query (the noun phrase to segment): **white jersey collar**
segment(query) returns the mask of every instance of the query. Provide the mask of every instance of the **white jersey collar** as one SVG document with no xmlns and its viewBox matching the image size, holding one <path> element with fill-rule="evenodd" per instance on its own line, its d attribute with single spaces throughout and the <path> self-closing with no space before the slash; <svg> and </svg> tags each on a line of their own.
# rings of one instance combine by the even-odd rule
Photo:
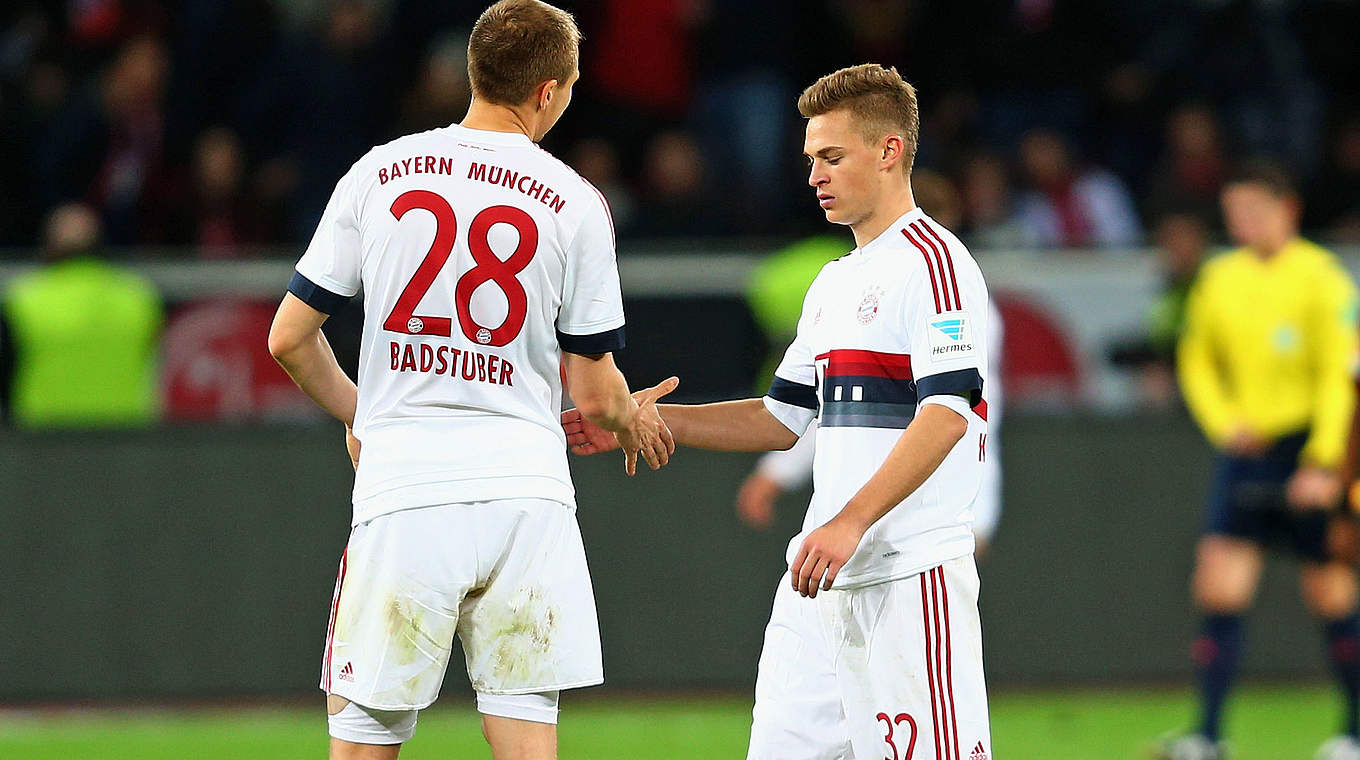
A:
<svg viewBox="0 0 1360 760">
<path fill-rule="evenodd" d="M 917 206 L 899 217 L 886 228 L 882 233 L 865 245 L 856 249 L 852 253 L 868 255 L 880 250 L 891 248 L 898 248 L 903 240 L 900 230 L 909 224 L 919 220 L 926 216 L 921 207 Z"/>
<path fill-rule="evenodd" d="M 528 147 L 534 145 L 527 135 L 517 132 L 502 132 L 469 128 L 455 123 L 448 126 L 449 130 L 467 141 L 480 144 L 510 147 Z"/>
</svg>

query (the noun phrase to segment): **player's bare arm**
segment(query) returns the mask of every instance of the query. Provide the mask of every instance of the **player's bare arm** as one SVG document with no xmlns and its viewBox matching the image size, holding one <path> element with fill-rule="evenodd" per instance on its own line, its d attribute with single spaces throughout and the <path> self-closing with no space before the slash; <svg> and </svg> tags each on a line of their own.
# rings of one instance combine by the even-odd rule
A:
<svg viewBox="0 0 1360 760">
<path fill-rule="evenodd" d="M 661 404 L 658 409 L 677 445 L 717 451 L 757 451 L 786 450 L 798 441 L 798 437 L 768 411 L 761 399 L 745 399 L 698 405 Z M 584 455 L 599 453 L 618 447 L 610 435 L 581 414 L 577 408 L 562 413 L 562 424 L 572 451 Z"/>
<path fill-rule="evenodd" d="M 816 597 L 819 588 L 830 589 L 837 574 L 854 553 L 864 533 L 876 522 L 915 491 L 936 470 L 967 431 L 967 421 L 955 411 L 939 404 L 926 404 L 904 431 L 887 458 L 877 471 L 836 516 L 806 537 L 791 567 L 793 587 L 803 596 Z"/>
<path fill-rule="evenodd" d="M 636 395 L 629 393 L 625 379 L 613 361 L 612 354 L 586 355 L 563 353 L 563 359 L 568 387 L 582 421 L 587 421 L 614 440 L 626 452 L 625 467 L 627 474 L 634 476 L 639 453 L 654 471 L 667 464 L 675 446 L 670 432 L 658 413 L 655 401 L 678 387 L 679 379 L 673 377 Z"/>
<path fill-rule="evenodd" d="M 310 306 L 289 292 L 280 304 L 270 329 L 268 344 L 270 353 L 302 390 L 323 409 L 350 427 L 353 423 L 357 404 L 357 386 L 341 369 L 330 346 L 321 329 L 328 315 Z M 350 453 L 357 462 L 358 450 L 357 442 Z"/>
</svg>

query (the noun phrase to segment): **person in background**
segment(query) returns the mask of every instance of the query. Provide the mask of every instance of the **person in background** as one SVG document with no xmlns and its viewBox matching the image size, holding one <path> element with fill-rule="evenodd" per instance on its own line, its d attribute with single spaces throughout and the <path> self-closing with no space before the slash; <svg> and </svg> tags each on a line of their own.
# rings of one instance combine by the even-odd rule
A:
<svg viewBox="0 0 1360 760">
<path fill-rule="evenodd" d="M 96 211 L 83 204 L 66 204 L 55 209 L 47 219 L 42 267 L 16 278 L 0 297 L 6 341 L 0 352 L 8 369 L 8 416 L 15 425 L 32 428 L 69 427 L 131 427 L 149 425 L 159 418 L 158 363 L 157 348 L 164 317 L 161 299 L 152 283 L 140 276 L 108 264 L 96 255 L 101 243 L 101 227 Z"/>
<path fill-rule="evenodd" d="M 807 290 L 825 264 L 845 254 L 844 237 L 833 234 L 822 234 L 795 242 L 763 258 L 753 271 L 746 287 L 746 299 L 754 319 L 761 329 L 770 347 L 770 352 L 757 380 L 757 387 L 767 387 L 783 355 L 783 349 L 794 339 Z"/>
<path fill-rule="evenodd" d="M 1179 397 L 1175 375 L 1177 344 L 1184 328 L 1186 305 L 1190 290 L 1209 248 L 1208 223 L 1200 214 L 1190 209 L 1165 212 L 1156 222 L 1153 234 L 1158 275 L 1161 279 L 1161 287 L 1147 312 L 1147 333 L 1144 342 L 1126 349 L 1140 373 L 1141 389 L 1146 402 L 1161 407 L 1173 405 Z"/>
<path fill-rule="evenodd" d="M 1357 617 L 1357 575 L 1354 567 L 1333 558 L 1326 543 L 1341 489 L 1339 473 L 1355 397 L 1350 365 L 1357 351 L 1356 286 L 1336 255 L 1298 236 L 1300 203 L 1291 178 L 1279 165 L 1253 160 L 1240 167 L 1224 184 L 1221 200 L 1228 231 L 1240 247 L 1205 264 L 1191 289 L 1177 355 L 1179 380 L 1190 411 L 1219 455 L 1204 534 L 1198 545 L 1192 585 L 1195 606 L 1203 616 L 1202 634 L 1192 649 L 1199 671 L 1202 713 L 1197 731 L 1168 742 L 1160 756 L 1172 760 L 1218 760 L 1224 756 L 1220 733 L 1221 713 L 1243 652 L 1244 616 L 1252 602 L 1269 548 L 1280 547 L 1298 557 L 1302 600 L 1321 625 L 1331 666 L 1346 701 L 1342 733 L 1321 746 L 1319 760 L 1360 759 L 1360 621 Z"/>
<path fill-rule="evenodd" d="M 1030 189 L 1020 197 L 1017 211 L 1031 243 L 1043 247 L 1092 247 L 1125 246 L 1137 243 L 1142 236 L 1142 229 L 1131 196 L 1122 181 L 1112 173 L 1097 167 L 1077 168 L 1066 140 L 1056 132 L 1038 129 L 1025 134 L 1020 145 L 1020 161 Z"/>
</svg>

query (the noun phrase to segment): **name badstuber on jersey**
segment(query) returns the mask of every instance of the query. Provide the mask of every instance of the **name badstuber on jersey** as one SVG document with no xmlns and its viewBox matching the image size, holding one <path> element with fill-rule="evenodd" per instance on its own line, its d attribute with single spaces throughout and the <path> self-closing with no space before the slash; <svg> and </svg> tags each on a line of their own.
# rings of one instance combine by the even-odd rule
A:
<svg viewBox="0 0 1360 760">
<path fill-rule="evenodd" d="M 495 498 L 544 498 L 574 504 L 561 425 L 561 352 L 602 354 L 622 348 L 624 319 L 615 258 L 612 221 L 603 198 L 587 181 L 522 135 L 451 126 L 404 137 L 373 149 L 341 178 L 289 290 L 323 312 L 363 289 L 365 309 L 354 432 L 365 445 L 354 486 L 355 524 L 391 511 L 447 502 L 452 488 L 463 502 Z"/>
</svg>

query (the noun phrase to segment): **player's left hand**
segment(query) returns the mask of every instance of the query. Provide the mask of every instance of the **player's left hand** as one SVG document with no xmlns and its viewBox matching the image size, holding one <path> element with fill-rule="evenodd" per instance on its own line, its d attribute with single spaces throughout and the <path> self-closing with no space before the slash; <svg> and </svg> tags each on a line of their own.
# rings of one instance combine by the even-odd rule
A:
<svg viewBox="0 0 1360 760">
<path fill-rule="evenodd" d="M 1291 477 L 1286 487 L 1286 498 L 1291 507 L 1297 510 L 1326 510 L 1337 506 L 1340 502 L 1342 486 L 1339 476 L 1334 470 L 1315 466 L 1303 466 Z"/>
<path fill-rule="evenodd" d="M 815 598 L 819 589 L 830 590 L 839 571 L 852 557 L 865 531 L 842 517 L 838 516 L 810 533 L 803 541 L 799 551 L 790 568 L 793 586 L 802 596 Z"/>
<path fill-rule="evenodd" d="M 620 444 L 613 433 L 591 423 L 574 407 L 561 413 L 560 422 L 566 436 L 570 452 L 580 455 L 590 455 L 607 452 L 619 448 Z"/>
<path fill-rule="evenodd" d="M 355 436 L 351 427 L 346 424 L 346 446 L 353 468 L 357 471 L 361 447 L 361 442 Z"/>
</svg>

